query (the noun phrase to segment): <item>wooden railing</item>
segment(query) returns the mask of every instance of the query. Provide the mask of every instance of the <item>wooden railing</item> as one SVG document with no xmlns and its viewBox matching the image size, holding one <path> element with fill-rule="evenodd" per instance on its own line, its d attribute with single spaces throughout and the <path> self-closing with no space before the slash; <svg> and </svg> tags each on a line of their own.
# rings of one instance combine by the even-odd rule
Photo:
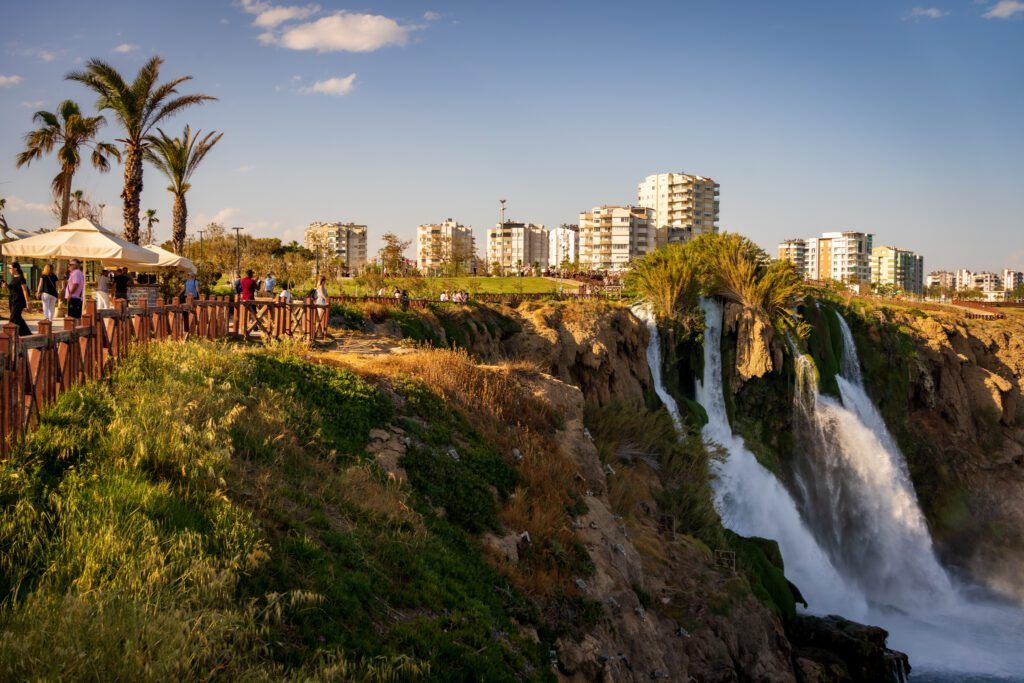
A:
<svg viewBox="0 0 1024 683">
<path fill-rule="evenodd" d="M 65 318 L 59 330 L 48 320 L 39 321 L 37 334 L 20 337 L 16 325 L 7 323 L 0 332 L 0 457 L 6 457 L 12 445 L 23 430 L 38 421 L 41 409 L 68 388 L 108 373 L 113 363 L 132 346 L 153 341 L 169 340 L 239 338 L 244 339 L 294 337 L 316 340 L 328 337 L 328 306 L 316 306 L 309 300 L 291 304 L 264 300 L 234 301 L 227 297 L 204 297 L 197 300 L 189 299 L 180 304 L 166 304 L 160 299 L 154 308 L 143 302 L 130 308 L 125 300 L 117 300 L 115 308 L 97 310 L 95 301 L 88 301 L 82 319 Z"/>
</svg>

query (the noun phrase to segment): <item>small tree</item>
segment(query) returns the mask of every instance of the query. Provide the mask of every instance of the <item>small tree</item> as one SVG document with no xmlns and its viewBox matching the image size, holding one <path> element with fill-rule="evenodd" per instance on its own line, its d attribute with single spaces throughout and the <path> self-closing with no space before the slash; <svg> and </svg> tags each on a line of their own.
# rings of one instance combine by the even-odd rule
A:
<svg viewBox="0 0 1024 683">
<path fill-rule="evenodd" d="M 406 270 L 405 263 L 405 252 L 411 244 L 411 241 L 401 240 L 396 234 L 388 232 L 384 234 L 382 238 L 384 244 L 379 251 L 378 254 L 381 264 L 387 274 L 394 275 L 399 275 L 404 274 Z"/>
</svg>

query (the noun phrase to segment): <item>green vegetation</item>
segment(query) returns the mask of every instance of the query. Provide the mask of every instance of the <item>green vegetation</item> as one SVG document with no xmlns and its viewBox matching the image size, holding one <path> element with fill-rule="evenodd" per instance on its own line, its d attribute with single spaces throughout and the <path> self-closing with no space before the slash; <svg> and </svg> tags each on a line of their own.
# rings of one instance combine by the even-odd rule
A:
<svg viewBox="0 0 1024 683">
<path fill-rule="evenodd" d="M 810 330 L 807 340 L 808 349 L 814 360 L 818 370 L 820 390 L 824 393 L 837 397 L 839 396 L 839 388 L 835 377 L 840 374 L 843 350 L 842 332 L 835 309 L 827 305 L 816 306 L 809 303 L 802 308 L 803 319 L 808 323 Z"/>
<path fill-rule="evenodd" d="M 378 288 L 384 288 L 389 296 L 396 288 L 408 290 L 411 296 L 434 298 L 443 291 L 463 290 L 473 294 L 552 294 L 558 292 L 559 286 L 568 291 L 574 290 L 578 286 L 542 277 L 469 277 L 412 277 L 386 278 L 368 275 L 341 281 L 337 293 L 355 296 L 376 296 Z"/>
<path fill-rule="evenodd" d="M 483 439 L 424 386 L 406 382 L 387 389 L 348 370 L 301 361 L 284 347 L 263 351 L 199 342 L 148 346 L 122 362 L 109 380 L 69 390 L 44 411 L 39 424 L 0 467 L 0 669 L 10 678 L 172 680 L 181 679 L 500 680 L 544 676 L 547 649 L 520 636 L 508 615 L 530 624 L 536 610 L 484 560 L 470 532 L 493 524 L 499 501 L 515 485 L 515 474 Z M 407 463 L 412 490 L 398 486 L 363 454 L 370 430 L 396 421 L 414 428 Z M 446 476 L 464 482 L 452 490 L 440 485 Z M 448 454 L 444 441 L 458 450 L 458 462 Z"/>
</svg>

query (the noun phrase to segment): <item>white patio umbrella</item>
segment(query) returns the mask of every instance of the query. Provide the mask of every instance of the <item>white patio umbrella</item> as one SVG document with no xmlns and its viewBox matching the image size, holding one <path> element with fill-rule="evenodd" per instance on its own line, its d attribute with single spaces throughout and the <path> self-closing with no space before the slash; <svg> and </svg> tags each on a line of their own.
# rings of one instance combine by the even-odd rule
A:
<svg viewBox="0 0 1024 683">
<path fill-rule="evenodd" d="M 162 248 L 155 244 L 144 245 L 143 248 L 156 254 L 159 259 L 157 263 L 138 266 L 138 270 L 143 271 L 155 271 L 170 268 L 177 268 L 182 269 L 192 274 L 196 273 L 197 269 L 194 263 L 189 259 Z"/>
<path fill-rule="evenodd" d="M 100 260 L 107 264 L 133 267 L 158 264 L 159 258 L 156 253 L 127 241 L 87 219 L 83 218 L 52 231 L 1 244 L 0 249 L 4 255 L 18 257 L 44 259 L 50 258 L 63 259 Z"/>
</svg>

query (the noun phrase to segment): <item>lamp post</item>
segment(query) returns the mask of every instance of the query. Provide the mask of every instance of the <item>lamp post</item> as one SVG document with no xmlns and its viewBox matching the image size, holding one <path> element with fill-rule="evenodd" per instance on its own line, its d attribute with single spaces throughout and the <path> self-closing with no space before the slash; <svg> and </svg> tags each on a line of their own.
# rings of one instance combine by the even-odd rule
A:
<svg viewBox="0 0 1024 683">
<path fill-rule="evenodd" d="M 97 206 L 99 206 L 100 213 L 99 217 L 99 221 L 102 226 L 103 223 L 103 218 L 104 210 L 106 205 L 105 203 L 101 203 Z"/>
<path fill-rule="evenodd" d="M 235 227 L 231 228 L 236 232 L 236 277 L 241 278 L 240 261 L 240 231 L 244 229 L 243 227 Z"/>
<path fill-rule="evenodd" d="M 200 259 L 204 258 L 203 251 L 203 236 L 206 230 L 198 230 L 199 237 Z"/>
</svg>

